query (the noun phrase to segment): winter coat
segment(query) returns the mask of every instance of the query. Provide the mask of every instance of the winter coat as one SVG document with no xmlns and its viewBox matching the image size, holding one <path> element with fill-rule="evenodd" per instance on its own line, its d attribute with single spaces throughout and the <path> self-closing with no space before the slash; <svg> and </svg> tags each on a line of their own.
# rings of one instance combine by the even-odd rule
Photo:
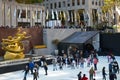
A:
<svg viewBox="0 0 120 80">
<path fill-rule="evenodd" d="M 88 78 L 86 77 L 82 77 L 82 79 L 80 80 L 88 80 Z"/>
</svg>

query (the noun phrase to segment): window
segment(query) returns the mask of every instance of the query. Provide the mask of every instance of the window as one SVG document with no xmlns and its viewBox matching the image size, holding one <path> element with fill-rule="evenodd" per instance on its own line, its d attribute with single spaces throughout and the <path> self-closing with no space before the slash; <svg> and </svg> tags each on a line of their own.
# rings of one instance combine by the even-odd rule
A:
<svg viewBox="0 0 120 80">
<path fill-rule="evenodd" d="M 99 6 L 101 6 L 101 1 L 99 1 Z"/>
<path fill-rule="evenodd" d="M 92 5 L 94 5 L 94 1 L 92 1 Z"/>
<path fill-rule="evenodd" d="M 85 0 L 82 0 L 82 5 L 85 5 Z"/>
<path fill-rule="evenodd" d="M 72 6 L 76 5 L 75 4 L 75 0 L 72 0 Z"/>
<path fill-rule="evenodd" d="M 97 2 L 96 0 L 96 4 L 97 6 Z"/>
<path fill-rule="evenodd" d="M 59 8 L 61 8 L 61 2 L 59 2 Z"/>
<path fill-rule="evenodd" d="M 80 0 L 77 0 L 77 5 L 80 5 Z"/>
<path fill-rule="evenodd" d="M 54 3 L 54 8 L 57 8 L 57 3 Z"/>
<path fill-rule="evenodd" d="M 63 7 L 66 7 L 66 4 L 64 0 L 63 3 Z"/>
<path fill-rule="evenodd" d="M 50 7 L 52 10 L 53 8 L 53 6 L 51 2 Z"/>
<path fill-rule="evenodd" d="M 70 7 L 70 3 L 66 4 L 69 6 L 67 7 Z"/>
</svg>

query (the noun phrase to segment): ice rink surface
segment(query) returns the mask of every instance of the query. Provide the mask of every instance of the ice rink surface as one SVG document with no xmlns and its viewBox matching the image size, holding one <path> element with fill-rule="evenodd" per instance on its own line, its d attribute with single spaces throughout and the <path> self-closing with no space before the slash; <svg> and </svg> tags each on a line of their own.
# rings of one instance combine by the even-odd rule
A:
<svg viewBox="0 0 120 80">
<path fill-rule="evenodd" d="M 77 79 L 77 75 L 81 70 L 82 72 L 82 74 L 86 74 L 86 75 L 89 79 L 89 71 L 90 67 L 87 67 L 87 65 L 85 62 L 84 68 L 79 68 L 81 67 L 73 69 L 72 69 L 65 66 L 64 65 L 63 70 L 59 70 L 59 68 L 57 71 L 53 71 L 53 67 L 52 65 L 48 65 L 48 75 L 46 76 L 43 68 L 40 68 L 39 71 L 39 76 L 38 80 L 79 80 Z M 0 80 L 23 80 L 24 74 L 23 70 L 19 70 L 21 71 L 9 72 L 11 73 L 0 74 Z M 101 56 L 99 58 L 99 62 L 97 66 L 98 67 L 98 71 L 97 69 L 95 79 L 98 80 L 102 80 L 102 69 L 104 65 L 106 68 L 106 73 L 108 74 L 108 65 L 109 63 L 107 61 L 107 57 Z M 30 72 L 27 76 L 27 80 L 33 80 L 33 75 L 30 74 Z M 116 60 L 118 61 L 119 67 L 120 65 L 120 57 L 116 56 Z M 120 74 L 117 74 L 118 80 L 120 80 Z M 109 80 L 108 76 L 109 77 L 110 76 L 107 75 L 107 80 Z"/>
</svg>

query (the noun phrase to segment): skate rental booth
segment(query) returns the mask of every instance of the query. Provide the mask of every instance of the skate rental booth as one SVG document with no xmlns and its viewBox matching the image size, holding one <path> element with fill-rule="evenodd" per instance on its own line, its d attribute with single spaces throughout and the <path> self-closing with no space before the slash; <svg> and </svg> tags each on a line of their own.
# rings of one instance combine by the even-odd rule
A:
<svg viewBox="0 0 120 80">
<path fill-rule="evenodd" d="M 63 53 L 68 53 L 69 49 L 72 47 L 76 47 L 77 49 L 85 51 L 87 49 L 94 49 L 98 50 L 99 48 L 99 32 L 97 31 L 89 31 L 85 32 L 76 32 L 66 38 L 61 41 L 60 42 L 58 45 L 59 55 L 61 55 L 62 57 Z"/>
</svg>

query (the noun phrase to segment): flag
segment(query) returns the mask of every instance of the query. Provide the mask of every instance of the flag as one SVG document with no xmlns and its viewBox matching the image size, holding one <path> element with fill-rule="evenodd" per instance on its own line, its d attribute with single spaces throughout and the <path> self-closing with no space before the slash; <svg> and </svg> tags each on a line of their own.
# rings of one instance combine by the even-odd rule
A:
<svg viewBox="0 0 120 80">
<path fill-rule="evenodd" d="M 87 23 L 88 21 L 88 26 L 90 26 L 90 15 L 88 11 L 87 12 L 87 16 L 88 20 Z"/>
<path fill-rule="evenodd" d="M 63 13 L 64 20 L 66 20 L 66 14 L 64 10 Z"/>
<path fill-rule="evenodd" d="M 19 18 L 21 18 L 22 10 L 23 9 L 20 9 Z"/>
<path fill-rule="evenodd" d="M 83 16 L 85 22 L 86 20 L 86 15 L 85 11 L 83 11 Z"/>
<path fill-rule="evenodd" d="M 40 12 L 40 18 L 42 21 L 42 15 L 43 17 L 42 9 Z"/>
<path fill-rule="evenodd" d="M 71 10 L 71 21 L 72 23 L 74 19 L 73 18 L 73 14 Z"/>
<path fill-rule="evenodd" d="M 8 9 L 7 16 L 10 17 L 10 7 L 8 7 Z"/>
<path fill-rule="evenodd" d="M 60 20 L 62 20 L 62 12 L 60 10 Z"/>
<path fill-rule="evenodd" d="M 70 18 L 69 11 L 67 11 L 67 20 L 70 21 Z"/>
<path fill-rule="evenodd" d="M 36 8 L 35 18 L 37 19 L 38 18 L 37 15 L 38 12 Z"/>
<path fill-rule="evenodd" d="M 80 16 L 79 12 L 76 13 L 76 17 L 78 20 L 79 23 L 80 21 Z"/>
<path fill-rule="evenodd" d="M 35 19 L 35 15 L 33 10 L 32 13 L 32 19 Z"/>
<path fill-rule="evenodd" d="M 54 19 L 55 18 L 53 10 L 52 11 L 52 19 Z"/>
<path fill-rule="evenodd" d="M 50 19 L 49 18 L 49 13 L 47 8 L 46 15 L 46 20 Z"/>
<path fill-rule="evenodd" d="M 55 11 L 56 15 L 56 19 L 58 20 L 59 19 L 57 10 Z"/>
<path fill-rule="evenodd" d="M 74 13 L 75 21 L 77 21 L 77 12 L 75 10 Z"/>
<path fill-rule="evenodd" d="M 28 17 L 28 8 L 26 6 L 26 20 Z"/>
<path fill-rule="evenodd" d="M 16 17 L 16 13 L 17 11 L 15 7 L 14 13 L 14 17 Z"/>
<path fill-rule="evenodd" d="M 97 11 L 98 21 L 100 18 L 100 13 L 98 8 Z"/>
</svg>

